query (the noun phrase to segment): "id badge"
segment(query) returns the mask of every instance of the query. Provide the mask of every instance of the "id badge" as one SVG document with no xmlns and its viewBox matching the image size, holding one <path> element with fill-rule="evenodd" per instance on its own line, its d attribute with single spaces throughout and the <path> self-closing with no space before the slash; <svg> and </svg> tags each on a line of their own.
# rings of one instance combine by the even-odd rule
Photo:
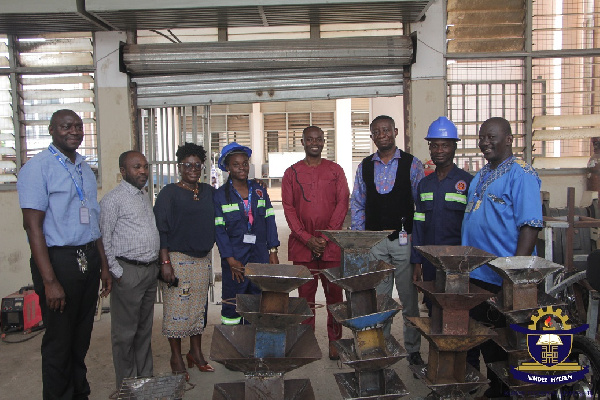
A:
<svg viewBox="0 0 600 400">
<path fill-rule="evenodd" d="M 252 234 L 244 234 L 243 241 L 243 243 L 251 244 L 255 244 L 256 242 L 256 235 Z"/>
<path fill-rule="evenodd" d="M 399 232 L 399 238 L 398 236 L 399 245 L 403 246 L 408 245 L 408 235 L 406 231 L 403 230 Z"/>
<path fill-rule="evenodd" d="M 89 224 L 90 222 L 90 217 L 89 208 L 85 207 L 81 207 L 79 211 L 80 221 L 81 224 Z"/>
<path fill-rule="evenodd" d="M 472 211 L 474 203 L 472 201 L 468 203 L 466 207 L 465 212 L 468 213 Z"/>
</svg>

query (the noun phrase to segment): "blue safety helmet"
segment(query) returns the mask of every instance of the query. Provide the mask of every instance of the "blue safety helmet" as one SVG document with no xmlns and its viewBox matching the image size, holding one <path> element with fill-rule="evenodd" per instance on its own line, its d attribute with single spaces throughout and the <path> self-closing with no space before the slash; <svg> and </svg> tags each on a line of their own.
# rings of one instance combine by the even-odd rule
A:
<svg viewBox="0 0 600 400">
<path fill-rule="evenodd" d="M 443 116 L 433 122 L 429 127 L 427 136 L 425 138 L 426 140 L 439 139 L 449 139 L 459 141 L 457 129 L 453 122 Z"/>
<path fill-rule="evenodd" d="M 225 160 L 228 155 L 234 153 L 245 153 L 250 159 L 252 151 L 249 147 L 243 146 L 235 142 L 233 142 L 225 146 L 224 146 L 219 157 L 218 164 L 219 168 L 223 171 L 227 171 L 225 164 Z"/>
</svg>

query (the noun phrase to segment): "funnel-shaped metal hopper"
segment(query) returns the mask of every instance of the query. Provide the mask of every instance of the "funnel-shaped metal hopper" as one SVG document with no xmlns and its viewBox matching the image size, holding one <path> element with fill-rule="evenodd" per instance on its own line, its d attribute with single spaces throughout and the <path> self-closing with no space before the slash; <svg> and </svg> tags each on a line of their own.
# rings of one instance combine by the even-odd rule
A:
<svg viewBox="0 0 600 400">
<path fill-rule="evenodd" d="M 288 293 L 313 279 L 312 275 L 306 266 L 299 265 L 275 264 L 268 264 L 248 263 L 245 268 L 245 276 L 264 291 Z"/>
<path fill-rule="evenodd" d="M 333 343 L 337 347 L 340 358 L 343 363 L 356 370 L 377 370 L 387 368 L 408 355 L 405 349 L 391 336 L 384 338 L 384 347 L 371 352 L 367 354 L 362 354 L 361 358 L 358 357 L 358 352 L 353 339 L 341 339 Z"/>
<path fill-rule="evenodd" d="M 309 379 L 291 379 L 284 381 L 284 396 L 282 400 L 314 400 L 315 398 L 312 386 Z M 233 382 L 231 383 L 218 383 L 214 385 L 214 388 L 212 400 L 242 400 L 247 399 L 246 392 L 245 382 Z M 267 391 L 253 396 L 253 399 L 263 399 L 270 398 L 270 392 Z"/>
<path fill-rule="evenodd" d="M 334 374 L 338 386 L 343 399 L 348 400 L 368 400 L 373 399 L 384 400 L 388 400 L 400 398 L 409 394 L 405 386 L 393 369 L 385 369 L 383 372 L 383 381 L 377 390 L 363 390 L 362 394 L 359 385 L 359 380 L 356 375 L 361 372 L 354 373 L 354 372 Z"/>
<path fill-rule="evenodd" d="M 563 266 L 542 258 L 534 256 L 517 256 L 513 257 L 500 257 L 488 262 L 490 266 L 505 279 L 514 284 L 527 284 L 531 283 L 536 284 L 542 281 L 548 275 L 559 270 L 564 268 Z"/>
<path fill-rule="evenodd" d="M 437 350 L 449 352 L 459 352 L 466 351 L 497 335 L 493 330 L 473 320 L 470 321 L 469 327 L 469 331 L 467 335 L 439 335 L 431 333 L 431 323 L 430 318 L 416 317 L 405 317 Z"/>
<path fill-rule="evenodd" d="M 463 382 L 433 383 L 427 377 L 428 365 L 423 366 L 413 365 L 409 367 L 413 373 L 417 375 L 420 379 L 424 381 L 425 385 L 441 398 L 460 398 L 462 399 L 467 398 L 469 392 L 490 382 L 478 371 L 469 364 L 467 362 L 466 367 L 466 374 Z M 464 393 L 461 397 L 460 393 Z"/>
<path fill-rule="evenodd" d="M 415 282 L 415 285 L 421 289 L 428 298 L 445 310 L 469 310 L 486 300 L 494 296 L 494 294 L 478 287 L 474 285 L 471 285 L 468 293 L 435 293 L 435 284 L 432 280 L 428 282 Z"/>
<path fill-rule="evenodd" d="M 369 272 L 370 255 L 369 254 L 371 248 L 380 241 L 389 235 L 392 231 L 365 231 L 341 230 L 337 231 L 320 231 L 335 243 L 341 248 L 342 258 L 339 277 L 353 276 L 364 273 Z"/>
<path fill-rule="evenodd" d="M 242 294 L 238 294 L 236 302 L 236 312 L 249 322 L 257 327 L 279 329 L 284 330 L 291 325 L 299 324 L 303 321 L 313 316 L 313 314 L 305 298 L 288 298 L 288 312 L 284 314 L 280 313 L 263 313 L 259 312 L 261 299 L 261 295 Z"/>
<path fill-rule="evenodd" d="M 281 373 L 290 371 L 321 358 L 321 352 L 312 329 L 309 325 L 296 325 L 285 330 L 285 357 L 276 357 L 254 358 L 255 352 L 255 340 L 257 332 L 257 327 L 249 325 L 238 325 L 234 326 L 216 325 L 214 331 L 210 355 L 211 359 L 224 365 L 229 369 L 249 373 Z"/>
<path fill-rule="evenodd" d="M 496 258 L 496 256 L 477 248 L 468 246 L 454 246 L 432 245 L 426 246 L 414 246 L 418 251 L 437 268 L 453 273 L 465 273 L 470 272 L 476 268 Z"/>
<path fill-rule="evenodd" d="M 351 249 L 361 249 L 367 252 L 375 245 L 383 239 L 391 234 L 393 231 L 368 231 L 346 230 L 322 230 L 321 232 L 327 237 L 339 246 L 342 250 Z"/>
<path fill-rule="evenodd" d="M 391 296 L 385 295 L 379 295 L 377 298 L 377 308 L 378 312 L 366 315 L 354 317 L 350 317 L 350 312 L 348 308 L 348 302 L 339 303 L 327 306 L 336 321 L 352 330 L 361 330 L 369 328 L 373 328 L 381 325 L 401 310 L 402 306 L 394 300 Z"/>
<path fill-rule="evenodd" d="M 357 275 L 347 276 L 342 276 L 342 267 L 328 269 L 324 269 L 322 272 L 330 282 L 334 283 L 341 287 L 345 290 L 351 292 L 360 291 L 375 288 L 387 276 L 393 272 L 395 267 L 383 261 L 379 260 L 377 261 L 371 261 L 365 266 L 364 271 L 360 271 Z"/>
</svg>

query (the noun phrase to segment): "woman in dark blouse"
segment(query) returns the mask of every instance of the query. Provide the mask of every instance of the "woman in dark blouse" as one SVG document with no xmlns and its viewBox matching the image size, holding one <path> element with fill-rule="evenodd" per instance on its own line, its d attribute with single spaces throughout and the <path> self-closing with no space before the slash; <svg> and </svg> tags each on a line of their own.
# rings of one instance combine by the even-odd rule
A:
<svg viewBox="0 0 600 400">
<path fill-rule="evenodd" d="M 158 195 L 154 209 L 156 221 L 160 236 L 160 256 L 163 297 L 163 324 L 162 333 L 168 338 L 171 350 L 170 366 L 173 372 L 185 373 L 189 380 L 181 352 L 181 338 L 190 336 L 190 349 L 186 356 L 188 367 L 197 366 L 201 372 L 211 372 L 215 370 L 206 362 L 201 349 L 201 339 L 205 324 L 205 309 L 209 284 L 210 264 L 210 253 L 215 241 L 213 193 L 214 189 L 210 185 L 198 182 L 206 156 L 204 148 L 191 142 L 179 147 L 176 153 L 178 168 L 181 178 L 179 182 L 165 186 Z"/>
</svg>

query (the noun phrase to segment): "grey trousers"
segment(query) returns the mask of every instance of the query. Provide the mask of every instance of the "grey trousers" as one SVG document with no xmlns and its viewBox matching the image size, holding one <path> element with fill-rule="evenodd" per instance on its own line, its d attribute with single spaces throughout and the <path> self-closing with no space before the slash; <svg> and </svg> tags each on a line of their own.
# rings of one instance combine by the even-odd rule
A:
<svg viewBox="0 0 600 400">
<path fill-rule="evenodd" d="M 419 317 L 418 298 L 418 293 L 412 279 L 413 271 L 413 266 L 410 262 L 411 248 L 409 237 L 409 244 L 403 246 L 399 245 L 398 240 L 390 241 L 387 237 L 371 249 L 370 256 L 372 260 L 381 260 L 395 266 L 394 274 L 390 275 L 376 287 L 377 294 L 386 294 L 391 296 L 393 291 L 394 281 L 399 295 L 400 300 L 403 306 L 402 315 L 412 317 Z M 420 333 L 414 328 L 408 326 L 403 320 L 404 347 L 409 354 L 420 351 L 421 337 Z M 384 335 L 389 337 L 391 328 L 391 319 L 384 327 Z"/>
<path fill-rule="evenodd" d="M 114 279 L 110 297 L 111 317 L 111 334 L 113 361 L 115 372 L 117 389 L 121 386 L 122 380 L 129 377 L 149 377 L 153 375 L 153 364 L 151 342 L 154 308 L 157 287 L 158 263 L 147 266 L 137 266 L 118 260 L 119 264 L 123 267 L 123 275 L 118 283 Z"/>
</svg>

